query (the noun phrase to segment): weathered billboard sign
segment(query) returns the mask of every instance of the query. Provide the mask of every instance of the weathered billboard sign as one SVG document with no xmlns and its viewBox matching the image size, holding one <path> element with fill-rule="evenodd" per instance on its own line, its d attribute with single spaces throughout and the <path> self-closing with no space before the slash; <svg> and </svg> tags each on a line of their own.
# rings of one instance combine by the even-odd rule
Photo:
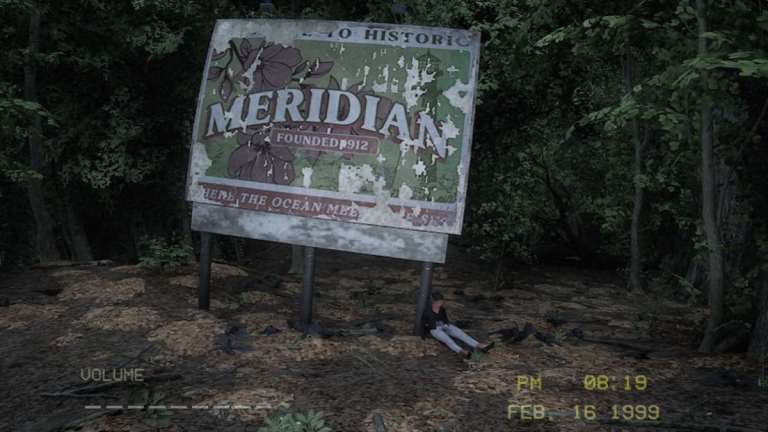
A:
<svg viewBox="0 0 768 432">
<path fill-rule="evenodd" d="M 480 36 L 470 31 L 423 27 L 328 21 L 272 20 L 219 20 L 214 30 L 203 75 L 193 132 L 187 183 L 187 199 L 193 201 L 192 228 L 201 231 L 433 262 L 444 262 L 448 235 L 461 233 L 470 152 Z"/>
<path fill-rule="evenodd" d="M 188 179 L 187 199 L 200 204 L 237 209 L 238 216 L 251 212 L 279 215 L 389 228 L 415 230 L 427 233 L 457 234 L 461 232 L 472 131 L 480 36 L 463 30 L 361 23 L 277 20 L 220 20 L 215 27 L 204 73 L 194 127 Z"/>
</svg>

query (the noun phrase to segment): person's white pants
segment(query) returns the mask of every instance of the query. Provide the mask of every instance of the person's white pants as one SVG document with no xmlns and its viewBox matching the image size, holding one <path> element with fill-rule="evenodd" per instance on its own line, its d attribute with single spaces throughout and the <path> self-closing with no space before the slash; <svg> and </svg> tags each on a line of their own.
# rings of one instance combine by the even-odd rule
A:
<svg viewBox="0 0 768 432">
<path fill-rule="evenodd" d="M 471 347 L 476 348 L 479 344 L 479 342 L 472 338 L 459 328 L 451 324 L 446 324 L 438 323 L 435 329 L 431 330 L 430 333 L 433 337 L 446 345 L 453 351 L 457 353 L 461 351 L 461 347 L 451 338 L 454 337 Z"/>
</svg>

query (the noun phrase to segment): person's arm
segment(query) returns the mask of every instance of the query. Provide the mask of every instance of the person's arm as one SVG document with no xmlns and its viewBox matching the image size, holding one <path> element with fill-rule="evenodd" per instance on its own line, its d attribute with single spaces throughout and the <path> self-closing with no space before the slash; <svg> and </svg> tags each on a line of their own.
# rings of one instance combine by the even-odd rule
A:
<svg viewBox="0 0 768 432">
<path fill-rule="evenodd" d="M 445 324 L 449 324 L 450 322 L 447 315 L 447 310 L 443 307 L 441 307 L 439 313 L 439 319 L 445 323 Z"/>
</svg>

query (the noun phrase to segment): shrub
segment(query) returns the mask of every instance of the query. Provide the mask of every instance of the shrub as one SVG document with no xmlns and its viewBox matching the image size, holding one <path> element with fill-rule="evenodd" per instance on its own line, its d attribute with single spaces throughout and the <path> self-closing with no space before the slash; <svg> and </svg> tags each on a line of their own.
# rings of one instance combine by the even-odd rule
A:
<svg viewBox="0 0 768 432">
<path fill-rule="evenodd" d="M 258 429 L 258 432 L 333 432 L 325 423 L 322 413 L 310 411 L 305 414 L 299 413 L 288 413 L 280 414 L 269 417 L 265 421 L 265 426 Z"/>
<path fill-rule="evenodd" d="M 182 266 L 187 264 L 192 261 L 193 255 L 193 249 L 191 245 L 181 242 L 170 241 L 163 239 L 149 239 L 142 241 L 141 254 L 139 258 L 140 265 L 153 269 L 169 272 L 177 270 Z"/>
</svg>

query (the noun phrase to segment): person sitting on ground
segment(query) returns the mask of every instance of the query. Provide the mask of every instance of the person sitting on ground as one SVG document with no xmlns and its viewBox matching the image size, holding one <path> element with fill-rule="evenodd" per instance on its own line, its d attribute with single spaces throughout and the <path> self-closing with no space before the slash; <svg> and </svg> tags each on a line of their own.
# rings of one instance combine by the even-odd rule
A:
<svg viewBox="0 0 768 432">
<path fill-rule="evenodd" d="M 473 351 L 478 350 L 483 352 L 487 352 L 493 347 L 494 343 L 482 344 L 471 337 L 458 327 L 452 324 L 448 319 L 446 310 L 443 306 L 443 296 L 438 293 L 432 294 L 431 303 L 424 312 L 423 322 L 425 331 L 429 331 L 432 336 L 444 344 L 453 351 L 469 359 Z M 470 347 L 472 350 L 463 350 L 452 338 L 453 336 Z"/>
</svg>

